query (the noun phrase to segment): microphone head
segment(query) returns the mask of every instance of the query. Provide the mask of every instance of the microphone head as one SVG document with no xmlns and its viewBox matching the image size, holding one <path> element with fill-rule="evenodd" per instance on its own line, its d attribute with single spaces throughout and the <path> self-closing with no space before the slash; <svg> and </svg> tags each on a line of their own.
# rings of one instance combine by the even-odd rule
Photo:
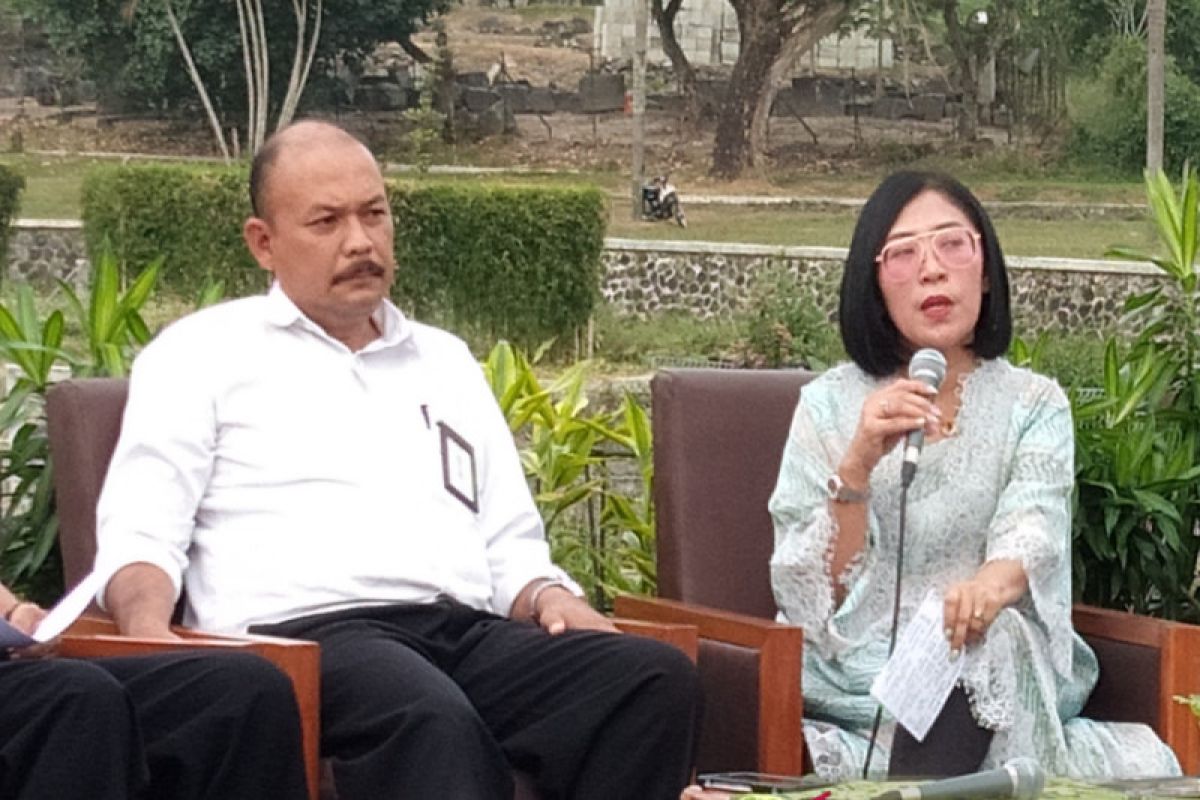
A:
<svg viewBox="0 0 1200 800">
<path fill-rule="evenodd" d="M 947 363 L 942 353 L 934 348 L 922 348 L 911 357 L 908 374 L 911 379 L 918 380 L 935 389 L 939 389 L 945 377 L 947 370 Z"/>
<path fill-rule="evenodd" d="M 1014 779 L 1014 786 L 1013 799 L 1018 800 L 1033 800 L 1041 794 L 1045 786 L 1045 773 L 1039 763 L 1034 759 L 1026 757 L 1020 757 L 1009 760 L 1005 763 L 1004 767 Z"/>
</svg>

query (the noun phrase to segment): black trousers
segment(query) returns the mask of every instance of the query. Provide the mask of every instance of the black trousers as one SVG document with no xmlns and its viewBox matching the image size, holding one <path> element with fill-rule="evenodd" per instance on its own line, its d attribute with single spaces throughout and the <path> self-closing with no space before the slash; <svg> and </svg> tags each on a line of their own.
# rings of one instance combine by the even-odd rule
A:
<svg viewBox="0 0 1200 800">
<path fill-rule="evenodd" d="M 897 723 L 889 761 L 889 778 L 935 778 L 968 774 L 978 770 L 990 746 L 994 733 L 978 725 L 970 709 L 969 699 L 961 686 L 956 686 L 923 741 L 918 742 L 904 727 Z"/>
<path fill-rule="evenodd" d="M 289 680 L 267 661 L 245 653 L 178 653 L 153 656 L 80 661 L 64 659 L 0 662 L 0 797 L 4 800 L 256 800 L 267 797 L 298 800 L 306 797 L 298 712 Z"/>
<path fill-rule="evenodd" d="M 443 599 L 428 605 L 401 604 L 318 615 L 254 629 L 259 632 L 317 641 L 321 644 L 322 752 L 333 759 L 334 780 L 340 800 L 397 800 L 409 797 L 445 797 L 457 800 L 512 800 L 513 767 L 529 775 L 546 798 L 676 800 L 689 777 L 699 716 L 699 685 L 692 663 L 676 648 L 639 637 L 574 630 L 552 637 L 533 623 L 517 622 Z"/>
</svg>

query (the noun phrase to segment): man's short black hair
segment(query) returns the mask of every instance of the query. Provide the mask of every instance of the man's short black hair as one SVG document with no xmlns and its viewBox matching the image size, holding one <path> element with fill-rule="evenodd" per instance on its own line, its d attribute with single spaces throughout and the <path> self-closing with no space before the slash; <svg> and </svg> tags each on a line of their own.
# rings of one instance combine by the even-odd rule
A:
<svg viewBox="0 0 1200 800">
<path fill-rule="evenodd" d="M 992 358 L 1006 354 L 1011 338 L 1011 317 L 1008 280 L 1004 258 L 997 236 L 988 216 L 975 196 L 962 184 L 950 176 L 935 172 L 901 171 L 888 176 L 875 190 L 864 206 L 857 221 L 843 273 L 839 306 L 839 322 L 843 344 L 850 358 L 867 373 L 879 377 L 893 374 L 905 364 L 911 355 L 887 310 L 878 281 L 877 257 L 897 217 L 909 202 L 926 190 L 936 191 L 964 213 L 980 234 L 985 285 L 988 289 L 983 295 L 979 314 L 970 348 L 978 358 Z"/>
<path fill-rule="evenodd" d="M 264 219 L 266 205 L 265 198 L 267 173 L 273 166 L 285 144 L 283 139 L 278 132 L 269 137 L 255 155 L 252 161 L 249 179 L 249 193 L 253 216 Z"/>
<path fill-rule="evenodd" d="M 268 175 L 285 148 L 295 143 L 289 141 L 300 128 L 321 130 L 343 136 L 348 140 L 359 144 L 369 151 L 366 144 L 358 137 L 336 124 L 321 120 L 299 120 L 269 136 L 252 160 L 249 179 L 249 193 L 253 216 L 264 219 L 267 212 L 266 194 L 268 186 Z"/>
</svg>

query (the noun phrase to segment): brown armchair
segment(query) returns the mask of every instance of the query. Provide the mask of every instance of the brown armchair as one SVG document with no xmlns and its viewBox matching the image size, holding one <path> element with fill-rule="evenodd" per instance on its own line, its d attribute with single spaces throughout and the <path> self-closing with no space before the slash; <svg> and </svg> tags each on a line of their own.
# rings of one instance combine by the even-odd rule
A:
<svg viewBox="0 0 1200 800">
<path fill-rule="evenodd" d="M 75 379 L 56 384 L 47 394 L 47 415 L 66 589 L 72 588 L 91 571 L 96 551 L 96 506 L 107 469 L 118 438 L 129 385 L 125 379 Z M 118 636 L 114 624 L 97 611 L 76 623 L 64 637 L 60 653 L 83 658 L 115 655 L 133 655 L 185 648 L 231 648 L 248 650 L 269 659 L 292 679 L 301 713 L 306 766 L 311 797 L 333 798 L 335 794 L 329 770 L 319 769 L 319 647 L 316 643 L 256 635 L 220 636 L 175 626 L 174 630 L 185 638 L 183 642 L 163 642 Z M 625 632 L 656 639 L 680 648 L 695 662 L 697 655 L 697 631 L 694 625 L 619 618 L 613 621 Z M 526 776 L 518 772 L 515 800 L 536 800 L 539 796 Z"/>
<path fill-rule="evenodd" d="M 774 533 L 767 509 L 796 401 L 811 373 L 799 371 L 677 369 L 661 371 L 651 383 L 656 485 L 659 599 L 619 597 L 616 611 L 623 616 L 697 624 L 700 638 L 698 663 L 706 693 L 706 716 L 697 770 L 748 769 L 799 774 L 803 765 L 800 629 L 771 622 L 777 614 L 768 576 Z M 1200 771 L 1200 727 L 1186 708 L 1172 701 L 1172 695 L 1200 692 L 1200 627 L 1078 605 L 1074 614 L 1075 627 L 1095 649 L 1101 663 L 1101 677 L 1084 713 L 1095 718 L 1146 722 L 1176 751 L 1186 772 Z"/>
</svg>

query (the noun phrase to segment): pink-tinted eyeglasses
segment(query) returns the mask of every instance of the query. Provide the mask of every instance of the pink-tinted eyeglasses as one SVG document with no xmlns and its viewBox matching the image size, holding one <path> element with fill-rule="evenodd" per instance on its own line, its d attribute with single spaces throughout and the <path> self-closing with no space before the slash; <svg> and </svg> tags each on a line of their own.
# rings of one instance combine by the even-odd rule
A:
<svg viewBox="0 0 1200 800">
<path fill-rule="evenodd" d="M 885 245 L 875 260 L 881 266 L 880 276 L 890 282 L 904 282 L 911 279 L 927 254 L 927 248 L 931 248 L 938 261 L 946 268 L 957 269 L 971 265 L 978 254 L 980 234 L 965 227 L 950 227 L 904 237 L 890 241 Z"/>
</svg>

